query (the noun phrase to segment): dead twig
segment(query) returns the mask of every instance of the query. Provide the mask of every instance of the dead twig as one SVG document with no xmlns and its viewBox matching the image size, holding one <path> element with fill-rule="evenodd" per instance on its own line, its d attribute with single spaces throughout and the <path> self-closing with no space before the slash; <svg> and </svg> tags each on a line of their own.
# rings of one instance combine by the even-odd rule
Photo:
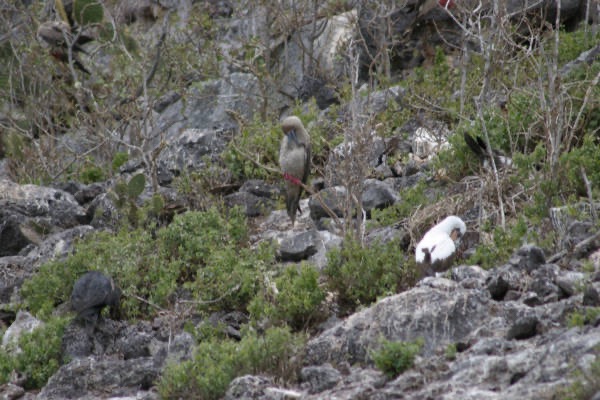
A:
<svg viewBox="0 0 600 400">
<path fill-rule="evenodd" d="M 597 214 L 593 199 L 593 197 L 591 183 L 588 178 L 585 170 L 583 166 L 581 166 L 580 169 L 582 177 L 583 180 L 586 188 L 586 190 L 590 204 L 591 214 L 594 225 L 597 221 Z"/>
</svg>

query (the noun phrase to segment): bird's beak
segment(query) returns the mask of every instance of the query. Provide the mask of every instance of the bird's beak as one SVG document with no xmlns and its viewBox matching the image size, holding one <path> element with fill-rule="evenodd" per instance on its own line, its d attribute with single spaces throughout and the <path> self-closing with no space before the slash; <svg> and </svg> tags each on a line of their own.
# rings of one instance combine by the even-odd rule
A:
<svg viewBox="0 0 600 400">
<path fill-rule="evenodd" d="M 462 236 L 460 231 L 459 229 L 455 229 L 451 232 L 450 236 L 453 241 L 455 241 L 455 242 L 460 240 Z"/>
<path fill-rule="evenodd" d="M 286 133 L 289 139 L 293 141 L 296 145 L 299 145 L 298 138 L 297 140 L 297 135 L 295 129 L 291 129 Z"/>
</svg>

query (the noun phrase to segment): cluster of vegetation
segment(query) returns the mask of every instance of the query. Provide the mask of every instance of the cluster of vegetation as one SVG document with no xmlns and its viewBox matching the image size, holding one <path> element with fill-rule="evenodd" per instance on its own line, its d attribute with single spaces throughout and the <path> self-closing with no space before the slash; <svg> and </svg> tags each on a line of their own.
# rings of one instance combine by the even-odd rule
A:
<svg viewBox="0 0 600 400">
<path fill-rule="evenodd" d="M 292 377 L 291 367 L 281 364 L 301 348 L 303 333 L 328 316 L 324 304 L 326 288 L 336 292 L 346 314 L 359 305 L 368 305 L 380 296 L 396 293 L 398 287 L 410 285 L 412 275 L 408 266 L 403 267 L 402 253 L 397 251 L 398 244 L 394 242 L 363 247 L 349 238 L 342 249 L 332 252 L 325 273 L 325 286 L 320 282 L 319 273 L 313 266 L 305 263 L 283 268 L 276 263 L 273 248 L 265 244 L 249 248 L 247 222 L 241 211 L 236 208 L 224 211 L 213 208 L 203 212 L 189 212 L 176 216 L 171 224 L 151 232 L 145 229 L 125 226 L 116 233 L 96 232 L 82 239 L 76 246 L 76 251 L 65 260 L 50 262 L 42 266 L 36 275 L 24 283 L 21 292 L 29 310 L 45 320 L 53 321 L 52 312 L 57 305 L 68 301 L 74 281 L 88 270 L 99 270 L 113 277 L 124 293 L 121 304 L 122 316 L 127 319 L 150 318 L 160 310 L 172 308 L 182 292 L 195 306 L 195 312 L 205 314 L 218 310 L 241 311 L 249 314 L 251 318 L 240 344 L 217 335 L 203 337 L 195 357 L 184 365 L 170 365 L 161 382 L 161 391 L 168 393 L 184 393 L 211 396 L 221 395 L 231 379 L 241 373 L 260 372 L 277 372 Z M 60 359 L 50 358 L 43 368 L 46 379 L 60 364 Z M 258 335 L 252 327 L 270 326 L 263 335 Z M 60 331 L 46 337 L 60 341 Z M 43 353 L 39 357 L 55 357 L 55 353 Z M 32 385 L 43 385 L 45 381 L 38 378 Z M 5 364 L 19 368 L 18 360 Z M 190 375 L 190 369 L 199 373 Z M 207 368 L 208 359 L 213 367 Z"/>
<path fill-rule="evenodd" d="M 371 356 L 376 367 L 386 374 L 390 378 L 394 378 L 413 366 L 415 358 L 421 350 L 424 344 L 423 339 L 418 339 L 414 341 L 409 342 L 382 340 L 379 349 L 371 352 Z"/>
<path fill-rule="evenodd" d="M 342 316 L 350 313 L 360 306 L 367 306 L 373 302 L 379 297 L 397 293 L 399 289 L 409 287 L 413 284 L 416 277 L 416 272 L 413 264 L 405 259 L 397 240 L 393 240 L 386 243 L 375 242 L 367 246 L 363 245 L 351 237 L 346 237 L 342 247 L 338 249 L 333 249 L 327 254 L 328 264 L 323 271 L 329 289 L 338 295 L 337 300 Z"/>
<path fill-rule="evenodd" d="M 23 374 L 26 378 L 24 385 L 26 389 L 38 388 L 44 386 L 47 381 L 56 371 L 63 362 L 62 345 L 62 338 L 64 330 L 69 320 L 65 318 L 53 317 L 41 326 L 30 332 L 25 333 L 19 337 L 18 343 L 9 343 L 8 347 L 0 352 L 0 383 L 6 382 L 14 370 Z"/>
<path fill-rule="evenodd" d="M 568 315 L 567 320 L 567 326 L 572 327 L 583 327 L 584 325 L 593 324 L 597 319 L 600 315 L 600 307 L 586 307 L 580 311 L 574 311 Z"/>
<path fill-rule="evenodd" d="M 291 333 L 287 328 L 274 327 L 266 330 L 264 334 L 258 335 L 254 330 L 248 329 L 244 332 L 241 341 L 237 342 L 214 336 L 201 341 L 196 348 L 192 360 L 168 365 L 159 384 L 159 392 L 162 398 L 198 398 L 210 400 L 222 398 L 230 383 L 235 377 L 247 374 L 269 374 L 288 381 L 295 379 L 300 366 L 305 339 L 304 335 Z"/>
<path fill-rule="evenodd" d="M 559 389 L 556 394 L 555 398 L 567 400 L 584 400 L 593 399 L 600 389 L 600 357 L 596 356 L 595 360 L 584 370 L 579 370 L 574 373 L 572 379 L 573 383 L 565 387 Z"/>
</svg>

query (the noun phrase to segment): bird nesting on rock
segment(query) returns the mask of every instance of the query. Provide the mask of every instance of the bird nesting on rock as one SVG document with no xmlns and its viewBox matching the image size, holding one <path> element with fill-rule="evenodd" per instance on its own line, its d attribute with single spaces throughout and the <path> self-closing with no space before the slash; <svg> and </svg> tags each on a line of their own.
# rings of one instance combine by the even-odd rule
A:
<svg viewBox="0 0 600 400">
<path fill-rule="evenodd" d="M 71 304 L 72 308 L 77 314 L 77 319 L 83 321 L 88 331 L 92 331 L 96 326 L 102 310 L 105 306 L 109 306 L 111 310 L 111 316 L 114 318 L 118 317 L 120 306 L 121 291 L 115 284 L 113 280 L 102 273 L 98 271 L 90 271 L 79 278 L 74 284 L 71 296 Z"/>
<path fill-rule="evenodd" d="M 76 56 L 76 53 L 88 54 L 82 46 L 87 43 L 95 39 L 90 36 L 73 29 L 69 23 L 64 21 L 48 21 L 41 24 L 37 31 L 37 39 L 46 44 L 50 47 L 49 53 L 57 60 L 67 64 L 69 63 L 69 53 L 70 51 L 74 67 L 85 73 L 90 74 L 90 73 Z"/>
<path fill-rule="evenodd" d="M 297 211 L 302 212 L 299 205 L 300 197 L 303 189 L 301 183 L 306 185 L 310 169 L 311 155 L 310 138 L 300 119 L 295 116 L 289 116 L 283 120 L 281 124 L 284 135 L 283 139 L 281 143 L 279 158 L 280 165 L 286 184 L 286 205 L 287 213 L 294 226 Z"/>
<path fill-rule="evenodd" d="M 458 216 L 448 216 L 443 220 L 428 231 L 416 246 L 415 257 L 417 264 L 425 275 L 432 275 L 436 272 L 441 272 L 449 268 L 453 261 L 461 238 L 466 233 L 466 225 Z"/>
</svg>

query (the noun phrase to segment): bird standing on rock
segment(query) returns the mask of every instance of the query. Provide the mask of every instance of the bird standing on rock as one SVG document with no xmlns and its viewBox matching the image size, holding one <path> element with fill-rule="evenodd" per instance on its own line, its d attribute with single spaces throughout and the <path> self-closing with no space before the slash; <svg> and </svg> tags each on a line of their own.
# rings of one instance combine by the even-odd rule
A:
<svg viewBox="0 0 600 400">
<path fill-rule="evenodd" d="M 306 184 L 308 177 L 310 168 L 311 156 L 310 137 L 299 118 L 295 116 L 289 116 L 284 119 L 281 124 L 284 135 L 283 139 L 281 143 L 279 158 L 280 165 L 286 184 L 286 207 L 288 215 L 294 225 L 297 211 L 302 212 L 299 205 L 300 197 L 303 189 L 300 183 Z"/>
<path fill-rule="evenodd" d="M 426 275 L 431 275 L 435 272 L 440 272 L 446 270 L 451 264 L 454 258 L 458 243 L 466 231 L 466 225 L 458 216 L 448 216 L 438 224 L 431 228 L 423 237 L 416 247 L 415 256 L 416 262 L 424 271 Z"/>
<path fill-rule="evenodd" d="M 87 329 L 91 332 L 95 328 L 101 312 L 105 306 L 110 306 L 113 317 L 117 317 L 120 309 L 121 290 L 115 284 L 113 280 L 102 273 L 98 271 L 90 271 L 79 278 L 74 284 L 71 296 L 71 307 L 77 314 L 77 318 L 83 321 Z"/>
</svg>

